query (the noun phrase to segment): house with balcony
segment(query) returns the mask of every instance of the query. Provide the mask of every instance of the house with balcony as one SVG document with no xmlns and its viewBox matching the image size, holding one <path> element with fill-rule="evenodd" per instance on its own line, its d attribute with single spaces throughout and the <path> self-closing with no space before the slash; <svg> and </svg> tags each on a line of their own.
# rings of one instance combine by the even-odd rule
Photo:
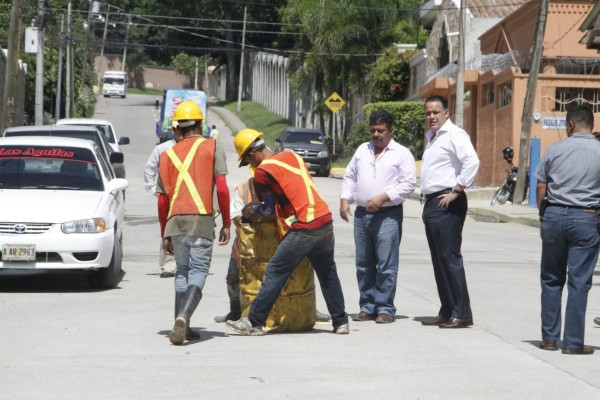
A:
<svg viewBox="0 0 600 400">
<path fill-rule="evenodd" d="M 531 1 L 524 4 L 479 36 L 480 55 L 467 61 L 465 72 L 464 113 L 464 127 L 470 135 L 481 160 L 477 181 L 477 186 L 495 186 L 500 185 L 506 173 L 506 166 L 500 150 L 509 145 L 515 149 L 515 159 L 518 159 L 522 115 L 528 76 L 531 66 L 534 35 L 540 7 L 539 1 Z M 549 9 L 543 43 L 542 59 L 537 82 L 531 136 L 540 139 L 542 154 L 551 143 L 566 138 L 565 117 L 569 104 L 576 103 L 588 104 L 596 114 L 600 111 L 600 58 L 596 50 L 588 48 L 581 42 L 580 24 L 589 14 L 596 2 L 588 0 L 550 0 Z M 456 72 L 448 71 L 444 74 L 431 75 L 427 82 L 419 87 L 419 97 L 424 98 L 436 94 L 443 95 L 449 99 L 450 114 L 453 115 L 456 101 Z M 600 113 L 595 122 L 600 124 Z"/>
</svg>

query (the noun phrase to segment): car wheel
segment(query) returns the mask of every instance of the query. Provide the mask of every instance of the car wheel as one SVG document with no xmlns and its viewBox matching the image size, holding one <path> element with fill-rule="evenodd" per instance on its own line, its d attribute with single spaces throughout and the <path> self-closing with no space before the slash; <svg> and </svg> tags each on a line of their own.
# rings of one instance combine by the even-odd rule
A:
<svg viewBox="0 0 600 400">
<path fill-rule="evenodd" d="M 91 271 L 89 274 L 89 282 L 92 287 L 98 289 L 109 289 L 117 287 L 121 280 L 124 274 L 122 270 L 122 242 L 118 239 L 116 231 L 115 234 L 113 249 L 113 253 L 110 264 L 105 268 L 95 271 Z"/>
</svg>

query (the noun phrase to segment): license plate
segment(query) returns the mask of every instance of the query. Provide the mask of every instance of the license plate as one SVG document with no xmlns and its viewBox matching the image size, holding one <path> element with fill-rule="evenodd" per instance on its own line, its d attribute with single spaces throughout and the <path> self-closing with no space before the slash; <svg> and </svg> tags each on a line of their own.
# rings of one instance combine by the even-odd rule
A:
<svg viewBox="0 0 600 400">
<path fill-rule="evenodd" d="M 3 244 L 2 249 L 2 261 L 35 261 L 36 257 L 36 250 L 34 244 L 21 244 L 17 245 L 13 244 Z"/>
</svg>

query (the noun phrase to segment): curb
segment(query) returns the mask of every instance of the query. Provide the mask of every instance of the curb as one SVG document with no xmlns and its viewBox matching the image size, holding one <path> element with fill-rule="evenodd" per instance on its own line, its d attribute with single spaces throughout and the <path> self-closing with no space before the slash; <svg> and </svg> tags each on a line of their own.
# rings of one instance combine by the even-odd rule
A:
<svg viewBox="0 0 600 400">
<path fill-rule="evenodd" d="M 476 208 L 470 208 L 469 211 L 474 214 L 480 216 L 493 218 L 497 220 L 501 223 L 515 223 L 535 227 L 540 228 L 541 224 L 539 220 L 533 218 L 523 217 L 514 217 L 504 214 L 496 212 L 491 210 L 475 207 Z"/>
</svg>

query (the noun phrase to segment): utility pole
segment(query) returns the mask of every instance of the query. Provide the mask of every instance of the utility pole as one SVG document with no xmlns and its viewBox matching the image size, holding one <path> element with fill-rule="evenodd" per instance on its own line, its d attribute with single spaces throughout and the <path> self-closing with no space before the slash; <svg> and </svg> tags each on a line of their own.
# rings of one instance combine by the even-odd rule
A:
<svg viewBox="0 0 600 400">
<path fill-rule="evenodd" d="M 62 96 L 62 62 L 63 56 L 64 34 L 64 15 L 61 15 L 61 26 L 59 44 L 58 66 L 57 87 L 57 92 L 56 105 L 55 118 L 56 120 L 60 119 Z"/>
<path fill-rule="evenodd" d="M 242 46 L 240 66 L 239 84 L 238 91 L 238 96 L 237 111 L 240 112 L 241 110 L 242 91 L 243 85 L 243 81 L 244 59 L 245 39 L 246 27 L 246 23 L 247 7 L 245 7 L 244 12 L 243 32 L 242 41 Z"/>
<path fill-rule="evenodd" d="M 132 16 L 129 12 L 128 21 L 126 32 L 125 43 L 123 54 L 122 64 L 121 71 L 125 71 L 126 64 L 127 48 L 128 41 L 129 35 L 129 30 L 132 23 L 131 22 Z"/>
<path fill-rule="evenodd" d="M 208 75 L 208 54 L 205 54 L 204 59 L 205 74 L 206 90 L 207 97 L 210 97 L 210 87 Z"/>
<path fill-rule="evenodd" d="M 72 74 L 71 67 L 72 63 L 71 62 L 72 55 L 71 44 L 71 2 L 68 3 L 67 18 L 67 26 L 66 43 L 66 77 L 65 92 L 66 90 L 65 99 L 65 117 L 70 119 L 71 115 L 72 94 L 72 90 L 71 83 L 72 85 L 71 74 Z"/>
<path fill-rule="evenodd" d="M 4 90 L 2 95 L 0 129 L 4 130 L 6 128 L 12 126 L 13 119 L 16 84 L 18 76 L 17 68 L 19 55 L 21 18 L 23 11 L 23 0 L 12 0 L 12 4 L 10 22 L 7 55 L 7 65 L 6 65 Z"/>
<path fill-rule="evenodd" d="M 107 34 L 107 30 L 109 18 L 110 5 L 107 5 L 107 9 L 105 22 L 101 47 L 100 59 L 98 69 L 98 76 L 97 80 L 98 84 L 98 88 L 100 85 L 103 69 L 104 61 L 104 48 Z"/>
<path fill-rule="evenodd" d="M 38 43 L 36 57 L 36 73 L 35 96 L 35 125 L 43 125 L 43 91 L 44 69 L 44 0 L 38 0 L 38 8 L 37 29 Z"/>
<path fill-rule="evenodd" d="M 544 35 L 546 24 L 549 5 L 549 0 L 540 0 L 540 8 L 533 45 L 533 58 L 528 78 L 523 113 L 521 121 L 521 128 L 519 152 L 519 158 L 517 178 L 514 196 L 514 203 L 519 204 L 524 201 L 524 196 L 526 180 L 528 160 L 529 156 L 532 118 L 536 89 L 544 42 Z M 535 188 L 530 188 L 530 190 L 535 190 Z"/>
<path fill-rule="evenodd" d="M 198 57 L 196 57 L 195 60 L 195 73 L 194 86 L 194 90 L 198 90 Z"/>
<path fill-rule="evenodd" d="M 464 127 L 463 116 L 464 118 L 464 100 L 465 78 L 465 36 L 467 32 L 466 29 L 466 16 L 467 0 L 461 0 L 459 20 L 459 31 L 458 62 L 457 68 L 458 67 L 456 87 L 455 118 L 455 124 L 460 127 Z"/>
</svg>

